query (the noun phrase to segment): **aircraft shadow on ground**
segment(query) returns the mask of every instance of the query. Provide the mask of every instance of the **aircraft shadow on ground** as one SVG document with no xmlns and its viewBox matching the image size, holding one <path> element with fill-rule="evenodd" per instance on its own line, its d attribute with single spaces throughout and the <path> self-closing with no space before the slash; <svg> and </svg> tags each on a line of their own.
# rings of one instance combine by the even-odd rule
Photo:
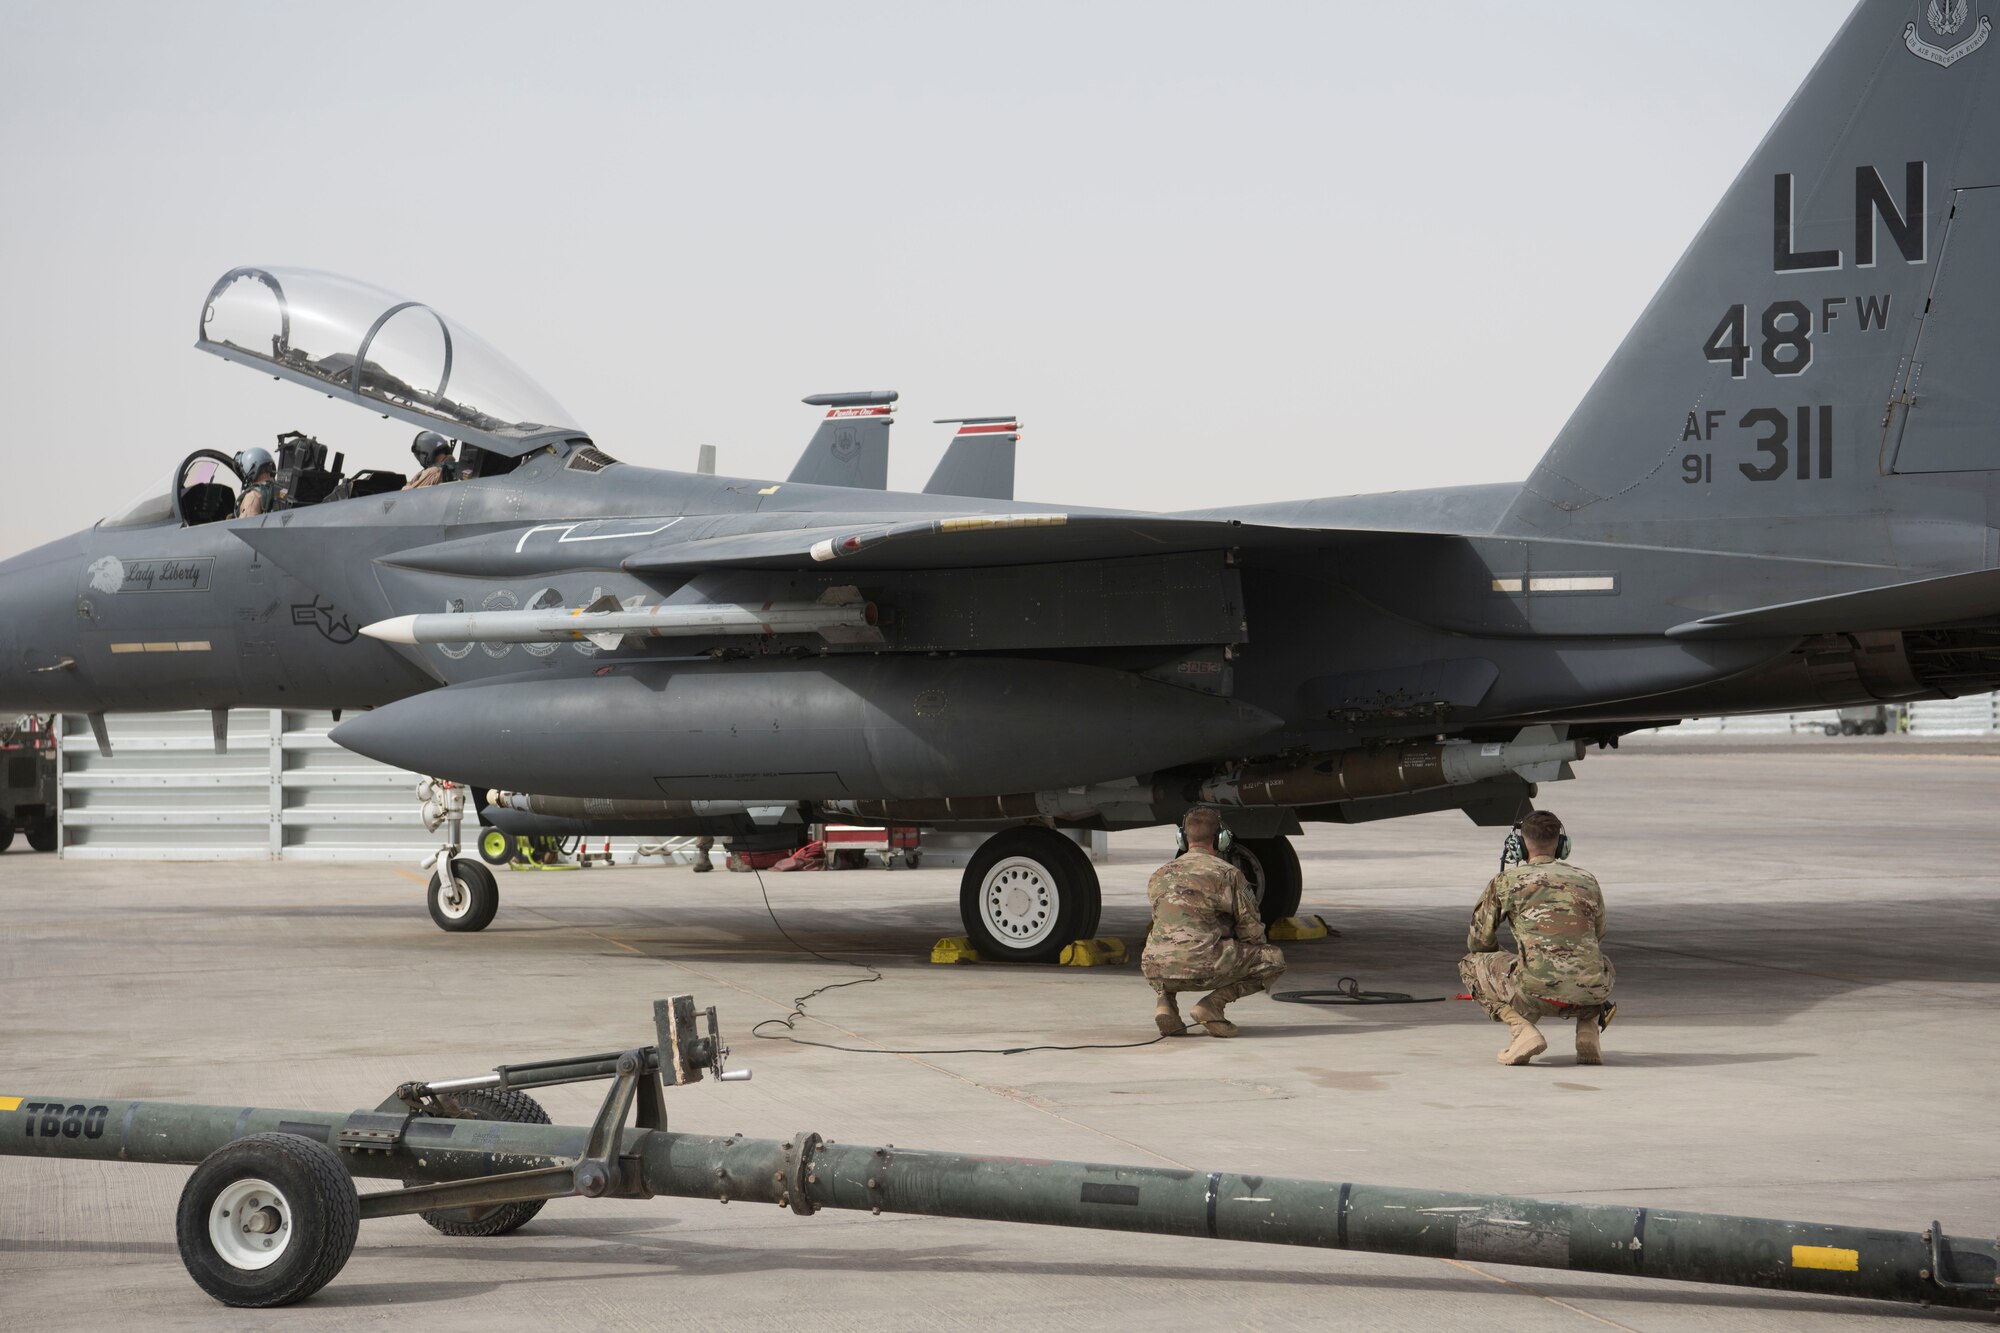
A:
<svg viewBox="0 0 2000 1333">
<path fill-rule="evenodd" d="M 1852 993 L 1886 985 L 2000 985 L 2000 921 L 1964 923 L 1965 899 L 1798 902 L 1778 911 L 1767 901 L 1620 904 L 1614 895 L 1606 950 L 1618 968 L 1619 1019 L 1629 1030 L 1652 1017 L 1698 1026 L 1760 1026 Z M 1470 911 L 1468 906 L 1319 909 L 1343 935 L 1334 939 L 1284 944 L 1289 967 L 1277 990 L 1331 989 L 1342 977 L 1355 977 L 1364 989 L 1401 991 L 1417 996 L 1456 995 L 1462 988 L 1456 968 Z M 852 956 L 882 968 L 901 983 L 920 977 L 947 986 L 959 975 L 1032 975 L 1032 970 L 982 964 L 969 969 L 933 967 L 925 961 L 934 938 L 960 930 L 945 904 L 935 910 L 892 908 L 858 922 L 851 911 L 780 906 L 784 929 L 802 944 L 832 957 Z M 603 928 L 659 960 L 715 955 L 712 941 L 676 943 L 681 929 L 723 924 L 710 906 L 698 918 L 676 921 L 668 908 L 650 925 L 628 920 Z M 1467 1004 L 1449 1003 L 1309 1007 L 1329 1024 L 1416 1027 L 1466 1021 Z M 822 966 L 768 927 L 759 932 L 739 918 L 730 921 L 737 938 L 720 949 L 734 966 Z M 1136 956 L 1149 923 L 1142 906 L 1106 905 L 1099 934 L 1121 938 Z M 1135 965 L 1113 968 L 1061 969 L 1068 984 L 1144 986 Z M 1747 1061 L 1661 1051 L 1647 1059 L 1661 1065 Z M 1912 930 L 1909 922 L 1951 920 L 1951 931 Z M 531 948 L 568 948 L 560 935 L 540 935 Z M 1282 1026 L 1313 1032 L 1324 1028 L 1299 1014 Z"/>
<path fill-rule="evenodd" d="M 1972 898 L 1801 901 L 1776 907 L 1768 901 L 1622 902 L 1614 892 L 1606 950 L 1618 968 L 1619 1023 L 1629 1031 L 1653 1019 L 1703 1027 L 1764 1025 L 1852 993 L 1886 985 L 1939 987 L 2000 984 L 2000 920 L 1968 915 Z M 781 935 L 754 899 L 741 903 L 674 904 L 637 908 L 541 902 L 511 910 L 469 946 L 491 952 L 496 964 L 582 953 L 639 967 L 678 962 L 756 969 L 826 968 L 846 959 L 881 968 L 898 987 L 1034 977 L 1043 970 L 999 964 L 940 968 L 927 962 L 934 941 L 963 931 L 947 901 L 862 908 L 778 903 Z M 1283 944 L 1290 966 L 1278 990 L 1329 989 L 1348 976 L 1365 988 L 1446 997 L 1462 990 L 1456 969 L 1471 908 L 1467 906 L 1377 906 L 1315 909 L 1342 933 L 1339 938 Z M 1260 1031 L 1267 1036 L 1463 1023 L 1468 1005 L 1449 1003 L 1305 1007 Z M 1112 903 L 1105 907 L 1098 934 L 1123 939 L 1136 960 L 1124 966 L 1061 970 L 1060 985 L 1145 987 L 1135 964 L 1149 922 L 1142 904 Z M 434 928 L 418 907 L 319 903 L 258 907 L 261 918 L 409 918 L 409 943 L 418 949 L 432 941 Z M 1748 1061 L 1659 1050 L 1631 1061 L 1665 1066 Z M 209 906 L 148 904 L 146 912 L 211 917 Z M 1950 929 L 1912 929 L 1925 920 L 1949 923 Z M 790 979 L 756 983 L 782 991 Z"/>
</svg>

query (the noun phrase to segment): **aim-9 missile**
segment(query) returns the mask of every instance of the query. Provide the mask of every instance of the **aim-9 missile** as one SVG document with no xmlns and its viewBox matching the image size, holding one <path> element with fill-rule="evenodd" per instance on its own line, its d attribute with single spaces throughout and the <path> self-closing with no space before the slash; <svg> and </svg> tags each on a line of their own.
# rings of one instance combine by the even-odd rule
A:
<svg viewBox="0 0 2000 1333">
<path fill-rule="evenodd" d="M 699 637 L 722 635 L 818 634 L 832 643 L 879 642 L 878 609 L 851 586 L 829 589 L 817 601 L 745 603 L 704 602 L 666 603 L 649 607 L 628 607 L 608 593 L 584 607 L 414 614 L 395 617 L 365 625 L 360 633 L 383 641 L 402 644 L 525 643 L 548 641 L 588 641 L 605 650 L 617 649 L 627 637 Z"/>
</svg>

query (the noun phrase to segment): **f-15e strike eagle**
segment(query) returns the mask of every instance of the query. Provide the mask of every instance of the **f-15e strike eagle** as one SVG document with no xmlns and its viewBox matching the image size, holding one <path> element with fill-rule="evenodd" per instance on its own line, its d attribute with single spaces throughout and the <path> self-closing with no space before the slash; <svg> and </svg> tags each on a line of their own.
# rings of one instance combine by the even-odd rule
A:
<svg viewBox="0 0 2000 1333">
<path fill-rule="evenodd" d="M 1200 800 L 1224 805 L 1273 916 L 1296 906 L 1300 871 L 1285 839 L 1308 821 L 1354 822 L 1449 809 L 1504 824 L 1591 745 L 1684 717 L 1941 697 L 2000 688 L 2000 140 L 2000 49 L 1986 49 L 1991 23 L 1910 0 L 1861 3 L 1526 482 L 1158 514 L 1010 501 L 1012 421 L 967 422 L 961 441 L 1005 440 L 1006 462 L 965 453 L 926 494 L 882 490 L 888 395 L 831 396 L 824 438 L 787 482 L 687 474 L 629 465 L 479 341 L 427 307 L 324 275 L 240 268 L 218 282 L 201 312 L 200 349 L 451 437 L 468 480 L 405 493 L 400 474 L 343 472 L 315 441 L 291 440 L 276 513 L 233 520 L 228 456 L 199 449 L 128 511 L 0 566 L 0 708 L 91 713 L 229 706 L 350 709 L 334 738 L 362 755 L 509 794 L 505 814 L 633 821 L 653 831 L 753 835 L 779 821 L 892 821 L 993 831 L 962 882 L 964 922 L 986 954 L 1042 960 L 1094 928 L 1099 894 L 1089 862 L 1056 830 L 1158 826 Z"/>
</svg>

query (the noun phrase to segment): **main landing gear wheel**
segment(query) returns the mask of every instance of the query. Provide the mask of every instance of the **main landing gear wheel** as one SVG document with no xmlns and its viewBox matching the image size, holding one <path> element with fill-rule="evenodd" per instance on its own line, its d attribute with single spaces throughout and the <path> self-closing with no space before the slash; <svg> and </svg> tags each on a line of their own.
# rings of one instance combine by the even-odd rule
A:
<svg viewBox="0 0 2000 1333">
<path fill-rule="evenodd" d="M 1073 841 L 1044 826 L 1023 826 L 1003 830 L 987 840 L 968 863 L 961 881 L 961 917 L 974 946 L 982 956 L 1001 961 L 1041 963 L 1056 961 L 1063 948 L 1080 936 L 1080 926 L 1095 927 L 1100 900 L 1096 871 Z"/>
<path fill-rule="evenodd" d="M 359 1207 L 352 1179 L 330 1148 L 314 1140 L 283 1133 L 261 1133 L 227 1144 L 206 1158 L 190 1176 L 181 1194 L 176 1217 L 177 1246 L 185 1267 L 198 1286 L 220 1302 L 235 1307 L 266 1308 L 293 1304 L 315 1293 L 338 1273 L 351 1254 L 358 1233 Z"/>
<path fill-rule="evenodd" d="M 1263 923 L 1268 925 L 1297 913 L 1302 893 L 1302 870 L 1296 853 L 1287 838 L 1234 839 L 1227 857 L 1248 879 L 1252 895 L 1258 902 Z"/>
<path fill-rule="evenodd" d="M 533 1219 L 542 1209 L 546 1200 L 529 1200 L 486 1206 L 428 1210 L 418 1214 L 425 1222 L 443 1234 L 456 1237 L 489 1237 L 511 1233 Z M 451 1094 L 461 1110 L 461 1118 L 512 1123 L 551 1124 L 546 1110 L 533 1098 L 517 1091 L 476 1089 Z M 406 1179 L 405 1186 L 422 1183 Z"/>
<path fill-rule="evenodd" d="M 1085 939 L 1094 938 L 1099 927 L 1101 914 L 1101 888 L 1095 867 L 1085 849 L 1069 837 L 1058 835 L 1065 855 L 1069 858 L 1079 886 L 1078 915 L 1072 929 L 1072 939 Z"/>
<path fill-rule="evenodd" d="M 449 932 L 477 932 L 489 925 L 497 912 L 498 902 L 497 880 L 486 866 L 465 857 L 450 861 L 448 871 L 442 868 L 431 875 L 427 892 L 427 903 L 431 917 L 439 928 Z"/>
<path fill-rule="evenodd" d="M 477 845 L 478 854 L 487 864 L 496 866 L 508 864 L 515 858 L 517 845 L 514 838 L 498 828 L 487 827 L 481 831 Z"/>
</svg>

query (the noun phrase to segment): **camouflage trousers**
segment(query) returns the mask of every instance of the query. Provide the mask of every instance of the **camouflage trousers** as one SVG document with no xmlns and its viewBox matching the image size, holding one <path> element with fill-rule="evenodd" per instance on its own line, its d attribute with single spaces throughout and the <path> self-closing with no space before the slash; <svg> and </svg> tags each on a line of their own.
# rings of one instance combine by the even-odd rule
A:
<svg viewBox="0 0 2000 1333">
<path fill-rule="evenodd" d="M 1207 990 L 1213 993 L 1218 1003 L 1226 1003 L 1264 990 L 1284 973 L 1286 964 L 1282 952 L 1273 945 L 1253 946 L 1234 941 L 1234 947 L 1226 951 L 1222 967 L 1202 977 L 1184 978 L 1155 977 L 1148 980 L 1157 994 L 1166 995 Z"/>
<path fill-rule="evenodd" d="M 1572 1004 L 1538 998 L 1525 993 L 1518 984 L 1519 956 L 1511 951 L 1466 954 L 1459 962 L 1459 972 L 1468 992 L 1495 1021 L 1500 1021 L 1500 1008 L 1510 1008 L 1531 1023 L 1547 1018 L 1595 1018 L 1603 1006 L 1591 1004 Z"/>
</svg>

